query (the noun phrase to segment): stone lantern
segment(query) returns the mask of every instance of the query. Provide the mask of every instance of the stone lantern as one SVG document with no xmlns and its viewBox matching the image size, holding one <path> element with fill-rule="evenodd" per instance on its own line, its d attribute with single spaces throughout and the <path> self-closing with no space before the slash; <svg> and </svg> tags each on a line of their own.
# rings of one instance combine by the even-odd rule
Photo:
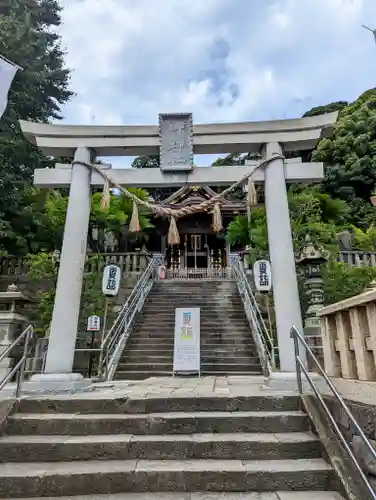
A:
<svg viewBox="0 0 376 500">
<path fill-rule="evenodd" d="M 27 304 L 32 302 L 32 300 L 26 296 L 19 290 L 15 284 L 10 284 L 5 292 L 0 292 L 0 355 L 12 344 L 23 331 L 28 324 L 24 309 Z M 10 357 L 2 360 L 0 364 L 0 380 L 8 373 L 12 363 L 12 359 Z"/>
<path fill-rule="evenodd" d="M 324 301 L 323 280 L 321 276 L 321 267 L 327 260 L 327 255 L 325 251 L 317 249 L 313 244 L 309 235 L 307 235 L 305 247 L 296 262 L 304 268 L 305 281 L 305 285 L 307 289 L 308 297 L 308 308 L 306 312 L 304 324 L 304 335 L 308 344 L 309 344 L 318 358 L 322 363 L 322 343 L 321 336 L 320 319 L 316 314 L 324 306 Z"/>
</svg>

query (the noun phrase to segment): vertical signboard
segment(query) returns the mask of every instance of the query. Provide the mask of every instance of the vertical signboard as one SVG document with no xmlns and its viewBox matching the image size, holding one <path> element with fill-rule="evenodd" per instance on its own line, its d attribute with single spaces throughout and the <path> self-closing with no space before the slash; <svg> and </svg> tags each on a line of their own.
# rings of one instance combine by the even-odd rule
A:
<svg viewBox="0 0 376 500">
<path fill-rule="evenodd" d="M 253 270 L 254 280 L 256 289 L 261 292 L 267 292 L 271 290 L 272 284 L 272 274 L 270 262 L 266 260 L 259 260 L 254 263 Z"/>
<path fill-rule="evenodd" d="M 174 350 L 173 369 L 174 373 L 196 373 L 200 374 L 200 308 L 175 308 Z"/>
<path fill-rule="evenodd" d="M 121 277 L 121 270 L 119 266 L 115 265 L 109 265 L 104 268 L 102 283 L 102 293 L 107 296 L 115 296 L 118 294 L 120 285 Z"/>
<path fill-rule="evenodd" d="M 192 114 L 188 113 L 181 113 L 179 114 L 159 114 L 159 121 L 160 149 L 160 167 L 162 171 L 188 171 L 193 169 L 193 137 Z"/>
<path fill-rule="evenodd" d="M 96 331 L 100 331 L 100 317 L 93 315 L 88 318 L 87 327 L 87 331 L 95 332 Z"/>
</svg>

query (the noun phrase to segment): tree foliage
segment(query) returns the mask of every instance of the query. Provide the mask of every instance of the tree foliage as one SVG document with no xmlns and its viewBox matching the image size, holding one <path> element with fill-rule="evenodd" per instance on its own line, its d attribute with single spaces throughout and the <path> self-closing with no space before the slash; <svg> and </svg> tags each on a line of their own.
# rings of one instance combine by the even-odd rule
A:
<svg viewBox="0 0 376 500">
<path fill-rule="evenodd" d="M 30 320 L 35 326 L 36 333 L 43 337 L 48 335 L 49 328 L 52 318 L 54 301 L 57 279 L 58 269 L 52 260 L 50 253 L 44 252 L 33 255 L 29 255 L 28 262 L 29 271 L 27 276 L 32 280 L 36 280 L 41 283 L 41 288 L 38 294 L 38 305 L 32 309 L 31 313 Z M 105 297 L 101 294 L 101 274 L 95 271 L 99 267 L 95 264 L 101 259 L 97 256 L 92 256 L 87 260 L 88 269 L 95 269 L 90 272 L 85 272 L 84 276 L 82 292 L 79 322 L 78 328 L 81 332 L 85 330 L 87 318 L 92 315 L 103 315 Z"/>
<path fill-rule="evenodd" d="M 307 188 L 303 190 L 299 188 L 290 187 L 288 194 L 291 222 L 295 253 L 299 256 L 305 245 L 307 234 L 315 246 L 335 254 L 339 250 L 336 241 L 336 233 L 340 227 L 338 223 L 345 222 L 348 210 L 345 201 L 331 199 L 328 195 L 320 193 L 317 188 Z M 250 228 L 249 232 L 247 216 L 238 216 L 229 224 L 227 232 L 227 244 L 244 246 L 251 245 L 255 256 L 266 256 L 268 251 L 267 232 L 267 221 L 265 207 L 252 209 Z"/>
<path fill-rule="evenodd" d="M 122 194 L 119 196 L 111 196 L 110 205 L 106 211 L 101 208 L 101 193 L 93 193 L 92 200 L 88 236 L 88 246 L 91 251 L 97 253 L 104 251 L 105 236 L 106 232 L 111 232 L 119 242 L 121 241 L 126 232 L 126 227 L 130 220 L 132 213 L 133 205 L 131 200 Z M 46 225 L 44 231 L 49 235 L 46 250 L 50 251 L 61 248 L 63 237 L 65 220 L 68 202 L 68 197 L 58 191 L 50 191 L 46 198 L 44 208 L 41 214 L 41 219 L 45 221 Z M 152 227 L 149 221 L 149 214 L 141 208 L 139 212 L 139 218 L 141 229 L 141 233 L 136 235 L 127 235 L 131 238 L 143 238 L 143 231 Z M 134 188 L 129 190 L 141 199 L 146 200 L 148 193 L 141 189 Z"/>
<path fill-rule="evenodd" d="M 364 93 L 353 103 L 342 110 L 331 137 L 322 139 L 318 145 L 312 156 L 313 161 L 323 161 L 325 165 L 325 178 L 322 184 L 322 191 L 332 196 L 346 201 L 349 206 L 351 223 L 356 226 L 364 228 L 375 220 L 375 210 L 368 201 L 375 188 L 376 183 L 376 89 L 371 89 Z"/>
<path fill-rule="evenodd" d="M 315 247 L 323 250 L 328 258 L 328 263 L 323 266 L 323 271 L 325 302 L 330 303 L 346 298 L 362 291 L 376 275 L 376 268 L 352 268 L 336 261 L 339 249 L 336 234 L 346 225 L 348 214 L 348 206 L 344 201 L 330 198 L 329 195 L 321 193 L 317 188 L 290 187 L 288 194 L 291 223 L 295 256 L 297 260 L 306 244 L 307 235 Z M 268 258 L 268 242 L 266 213 L 264 208 L 257 208 L 252 211 L 250 229 L 247 216 L 236 216 L 229 225 L 226 236 L 227 244 L 245 246 L 250 245 L 250 259 L 251 263 L 260 258 Z M 362 249 L 367 250 L 374 244 L 376 236 L 376 230 L 372 228 L 365 232 L 358 228 L 354 228 L 354 234 L 356 242 Z M 297 271 L 300 294 L 303 312 L 308 306 L 304 273 L 301 266 L 297 264 Z"/>
<path fill-rule="evenodd" d="M 350 297 L 362 293 L 369 284 L 372 281 L 376 279 L 376 267 L 359 267 L 361 268 L 347 266 L 343 263 L 334 261 L 330 261 L 322 268 L 322 276 L 324 283 L 324 289 L 325 303 L 330 304 Z"/>
<path fill-rule="evenodd" d="M 334 112 L 339 111 L 340 113 L 343 109 L 347 107 L 349 103 L 346 101 L 339 101 L 328 104 L 329 105 L 319 106 L 315 107 L 305 113 L 304 113 L 303 117 L 307 117 L 320 115 Z"/>
<path fill-rule="evenodd" d="M 132 168 L 159 168 L 160 166 L 160 160 L 159 155 L 154 155 L 150 156 L 142 156 L 136 157 L 133 161 L 131 165 Z"/>
<path fill-rule="evenodd" d="M 28 142 L 21 132 L 18 119 L 46 122 L 60 118 L 60 108 L 72 95 L 69 89 L 69 72 L 64 66 L 64 53 L 60 46 L 59 36 L 54 31 L 60 23 L 60 7 L 56 0 L 13 0 L 2 4 L 0 19 L 0 53 L 25 68 L 17 73 L 9 94 L 9 103 L 0 124 L 0 251 L 21 255 L 33 251 L 36 240 L 35 230 L 39 223 L 35 218 L 35 213 L 25 209 L 37 195 L 35 191 L 30 190 L 32 175 L 35 168 L 42 168 L 51 165 L 50 161 L 35 147 Z"/>
<path fill-rule="evenodd" d="M 221 158 L 219 158 L 212 163 L 212 166 L 216 166 L 237 165 L 244 165 L 246 160 L 259 160 L 261 157 L 261 155 L 257 153 L 233 153 Z"/>
</svg>

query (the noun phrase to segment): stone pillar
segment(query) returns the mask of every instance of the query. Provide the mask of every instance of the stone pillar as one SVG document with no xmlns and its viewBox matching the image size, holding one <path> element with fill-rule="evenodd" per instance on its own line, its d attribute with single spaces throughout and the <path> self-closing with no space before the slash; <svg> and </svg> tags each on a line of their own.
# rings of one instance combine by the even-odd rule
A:
<svg viewBox="0 0 376 500">
<path fill-rule="evenodd" d="M 284 163 L 282 159 L 276 159 L 265 168 L 265 202 L 267 218 L 269 252 L 272 270 L 273 290 L 281 372 L 295 372 L 296 368 L 293 343 L 290 337 L 290 330 L 293 324 L 302 332 L 303 332 L 294 254 L 284 170 Z M 279 143 L 271 142 L 266 145 L 265 150 L 266 158 L 272 157 L 274 153 L 282 154 L 282 149 Z"/>
<path fill-rule="evenodd" d="M 87 384 L 83 379 L 82 375 L 72 373 L 75 348 L 85 262 L 86 258 L 88 229 L 91 205 L 91 171 L 83 165 L 73 165 L 72 175 L 61 256 L 47 355 L 45 369 L 43 374 L 33 376 L 31 381 L 41 383 L 41 389 L 70 389 L 79 388 Z M 76 149 L 75 160 L 88 162 L 92 160 L 90 150 L 84 147 Z"/>
</svg>

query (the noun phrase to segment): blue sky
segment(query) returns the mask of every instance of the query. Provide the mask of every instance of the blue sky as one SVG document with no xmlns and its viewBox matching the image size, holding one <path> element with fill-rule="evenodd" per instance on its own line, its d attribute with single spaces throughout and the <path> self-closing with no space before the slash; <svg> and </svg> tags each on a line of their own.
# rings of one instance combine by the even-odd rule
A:
<svg viewBox="0 0 376 500">
<path fill-rule="evenodd" d="M 77 124 L 155 124 L 160 112 L 188 111 L 193 113 L 194 122 L 252 121 L 296 117 L 312 107 L 338 100 L 353 100 L 363 91 L 376 85 L 376 46 L 371 33 L 361 27 L 362 22 L 376 28 L 376 0 L 87 0 L 60 0 L 63 7 L 62 42 L 67 51 L 66 64 L 73 70 L 71 86 L 77 95 L 62 109 L 66 122 Z M 121 164 L 125 167 L 130 160 L 124 158 Z"/>
</svg>

